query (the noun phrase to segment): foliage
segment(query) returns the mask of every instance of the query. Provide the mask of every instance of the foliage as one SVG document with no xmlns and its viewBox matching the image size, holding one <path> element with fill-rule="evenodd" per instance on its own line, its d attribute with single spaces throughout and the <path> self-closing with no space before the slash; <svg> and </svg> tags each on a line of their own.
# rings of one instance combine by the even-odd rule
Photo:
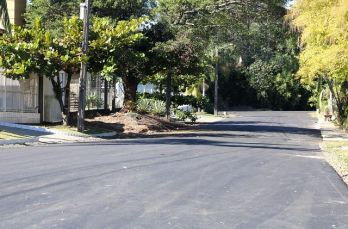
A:
<svg viewBox="0 0 348 229">
<path fill-rule="evenodd" d="M 64 32 L 64 20 L 73 16 L 78 16 L 79 14 L 80 0 L 66 0 L 58 1 L 36 0 L 31 0 L 26 9 L 26 13 L 24 14 L 28 29 L 32 29 L 35 27 L 34 23 L 37 18 L 42 18 L 43 26 L 46 30 L 50 32 L 54 37 L 61 37 Z"/>
<path fill-rule="evenodd" d="M 58 1 L 36 0 L 31 0 L 27 6 L 27 10 L 24 15 L 28 26 L 31 28 L 35 19 L 40 17 L 43 20 L 45 29 L 51 32 L 56 37 L 60 37 L 64 30 L 64 20 L 67 18 L 75 17 L 79 15 L 79 6 L 81 2 L 80 0 L 64 0 Z M 115 22 L 123 20 L 130 20 L 139 18 L 150 15 L 150 10 L 155 4 L 153 0 L 105 0 L 93 0 L 91 3 L 90 11 L 92 18 L 98 17 L 99 18 L 108 18 Z"/>
<path fill-rule="evenodd" d="M 128 20 L 142 17 L 145 15 L 149 16 L 153 7 L 155 7 L 156 3 L 154 0 L 93 0 L 91 6 L 91 14 L 97 17 L 107 17 L 118 20 Z"/>
<path fill-rule="evenodd" d="M 152 114 L 161 116 L 164 115 L 165 109 L 165 104 L 163 101 L 159 100 L 142 98 L 137 101 L 137 112 L 143 114 L 150 113 Z"/>
<path fill-rule="evenodd" d="M 187 96 L 179 94 L 174 94 L 171 98 L 173 106 L 176 107 L 183 105 L 191 105 L 194 107 L 205 109 L 208 105 L 208 98 L 206 97 L 199 97 L 197 98 L 193 96 Z M 165 101 L 166 101 L 166 95 L 162 93 L 152 93 L 154 94 L 146 93 L 141 93 L 143 94 L 138 93 L 138 101 L 145 98 L 150 99 Z"/>
<path fill-rule="evenodd" d="M 165 102 L 158 100 L 152 100 L 151 103 L 151 113 L 155 115 L 162 116 L 164 115 L 166 106 L 165 103 Z"/>
<path fill-rule="evenodd" d="M 144 99 L 139 99 L 137 102 L 137 112 L 141 114 L 143 114 L 150 113 L 151 111 L 151 100 L 149 99 L 142 98 Z"/>
<path fill-rule="evenodd" d="M 112 26 L 110 22 L 106 19 L 96 19 L 92 21 L 93 26 L 89 35 L 89 47 L 92 51 L 89 54 L 89 60 L 86 56 L 81 54 L 82 32 L 82 20 L 76 18 L 72 18 L 68 20 L 64 20 L 65 29 L 63 35 L 58 39 L 54 39 L 50 32 L 45 29 L 41 19 L 36 19 L 32 29 L 25 29 L 18 27 L 14 27 L 14 36 L 5 36 L 0 39 L 0 55 L 1 53 L 0 65 L 3 69 L 2 72 L 5 77 L 15 79 L 22 79 L 29 78 L 30 73 L 36 73 L 40 76 L 45 76 L 51 81 L 56 98 L 60 105 L 64 121 L 67 122 L 67 116 L 69 112 L 70 83 L 72 74 L 80 71 L 80 63 L 84 61 L 88 61 L 90 71 L 102 72 L 103 76 L 108 79 L 108 71 L 115 72 L 115 67 L 121 63 L 117 62 L 123 54 L 122 48 L 133 43 L 142 38 L 142 34 L 138 32 L 140 26 L 144 19 L 136 19 L 129 21 L 120 21 L 116 26 Z M 64 70 L 68 75 L 67 84 L 61 89 L 61 80 L 57 74 L 60 70 Z M 65 101 L 61 100 L 64 92 Z"/>
<path fill-rule="evenodd" d="M 2 57 L 0 60 L 0 66 L 3 68 L 2 73 L 5 77 L 19 80 L 29 78 L 30 74 L 37 73 L 40 77 L 45 76 L 51 81 L 55 97 L 58 101 L 62 112 L 64 124 L 67 124 L 67 119 L 70 90 L 70 82 L 72 74 L 79 71 L 79 64 L 83 61 L 87 61 L 87 57 L 81 54 L 79 39 L 80 32 L 82 28 L 82 23 L 77 20 L 65 21 L 67 26 L 62 40 L 56 40 L 43 26 L 41 19 L 36 19 L 32 29 L 28 29 L 14 26 L 14 32 L 12 36 L 3 36 L 0 40 L 0 52 Z M 68 73 L 67 84 L 61 89 L 61 80 L 58 75 L 59 70 L 63 70 Z M 65 95 L 65 101 L 62 100 L 63 92 Z"/>
<path fill-rule="evenodd" d="M 124 69 L 123 65 L 125 60 L 129 61 L 130 58 L 135 62 L 139 62 L 144 58 L 144 54 L 140 52 L 136 52 L 128 48 L 143 39 L 143 34 L 139 32 L 139 28 L 148 18 L 140 18 L 127 21 L 119 21 L 115 26 L 109 19 L 103 18 L 95 18 L 92 22 L 93 26 L 89 34 L 89 50 L 88 55 L 92 57 L 88 62 L 89 71 L 94 72 L 100 72 L 103 77 L 109 81 L 112 80 L 115 75 L 115 71 L 119 71 L 121 73 Z"/>
<path fill-rule="evenodd" d="M 348 2 L 344 0 L 331 1 L 329 0 L 315 0 L 311 1 L 299 0 L 292 8 L 288 17 L 294 27 L 301 31 L 301 43 L 303 47 L 301 54 L 299 55 L 300 69 L 297 75 L 301 78 L 301 82 L 308 86 L 309 88 L 313 88 L 318 81 L 318 77 L 322 77 L 328 85 L 332 93 L 336 103 L 339 120 L 341 124 L 346 121 L 347 115 L 346 111 L 348 98 L 346 91 L 344 90 L 344 86 L 347 79 L 348 67 L 347 59 L 348 57 L 348 20 L 347 16 L 348 6 Z"/>
<path fill-rule="evenodd" d="M 135 102 L 136 87 L 143 77 L 150 74 L 152 64 L 148 63 L 148 59 L 145 55 L 154 46 L 149 44 L 139 42 L 146 32 L 145 17 L 150 17 L 152 8 L 156 5 L 156 0 L 118 0 L 114 1 L 108 0 L 95 0 L 91 2 L 91 16 L 92 20 L 89 41 L 93 40 L 89 46 L 89 55 L 94 57 L 89 59 L 89 72 L 101 72 L 102 76 L 108 80 L 121 76 L 123 81 L 125 94 L 123 107 L 125 108 L 128 100 Z M 25 15 L 25 17 L 31 28 L 33 19 L 37 17 L 42 17 L 44 22 L 44 27 L 56 37 L 61 37 L 64 30 L 63 24 L 64 18 L 68 18 L 79 14 L 78 6 L 80 1 L 74 0 L 53 1 L 39 0 L 32 0 Z M 142 35 L 140 29 L 144 30 Z"/>
<path fill-rule="evenodd" d="M 6 31 L 6 33 L 11 34 L 11 28 L 9 14 L 8 15 L 7 1 L 5 0 L 0 0 L 0 21 Z"/>
<path fill-rule="evenodd" d="M 190 111 L 181 110 L 177 109 L 176 111 L 175 109 L 175 114 L 177 117 L 183 121 L 188 120 L 186 119 L 190 119 L 192 123 L 197 122 L 195 121 L 199 118 Z"/>
<path fill-rule="evenodd" d="M 103 99 L 99 98 L 95 92 L 93 92 L 86 96 L 86 107 L 94 107 L 98 108 L 103 105 L 104 102 Z"/>
</svg>

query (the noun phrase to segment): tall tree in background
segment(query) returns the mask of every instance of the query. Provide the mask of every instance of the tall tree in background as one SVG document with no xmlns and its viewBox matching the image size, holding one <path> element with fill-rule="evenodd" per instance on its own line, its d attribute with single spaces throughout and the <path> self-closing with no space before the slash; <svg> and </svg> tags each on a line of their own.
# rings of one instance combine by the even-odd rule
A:
<svg viewBox="0 0 348 229">
<path fill-rule="evenodd" d="M 63 36 L 64 30 L 64 19 L 74 16 L 76 17 L 79 16 L 80 0 L 33 0 L 27 5 L 26 12 L 24 15 L 27 27 L 33 28 L 34 24 L 36 18 L 41 18 L 44 27 L 48 31 L 55 37 L 59 37 Z"/>
<path fill-rule="evenodd" d="M 11 28 L 9 16 L 8 11 L 7 5 L 7 1 L 5 0 L 0 0 L 0 16 L 1 22 L 4 27 L 4 28 L 6 31 L 6 33 L 11 34 Z"/>
<path fill-rule="evenodd" d="M 298 62 L 294 57 L 299 53 L 295 42 L 296 38 L 282 22 L 287 1 L 271 0 L 257 0 L 253 1 L 239 0 L 191 0 L 187 1 L 177 0 L 126 0 L 108 1 L 93 0 L 91 10 L 94 17 L 107 17 L 112 19 L 115 23 L 119 20 L 127 20 L 150 14 L 152 25 L 147 28 L 143 25 L 140 29 L 147 39 L 122 47 L 124 51 L 117 61 L 103 69 L 104 73 L 122 76 L 126 93 L 126 100 L 134 101 L 136 88 L 142 79 L 154 79 L 159 82 L 153 74 L 164 76 L 168 69 L 174 70 L 176 78 L 183 82 L 192 82 L 192 79 L 198 79 L 207 63 L 214 64 L 218 61 L 220 70 L 224 82 L 219 89 L 222 96 L 220 101 L 227 101 L 227 107 L 240 105 L 261 106 L 273 109 L 298 109 L 300 103 L 304 103 L 306 91 L 302 87 L 298 80 L 294 80 L 292 76 L 298 69 Z M 27 11 L 26 18 L 29 23 L 33 17 L 42 16 L 49 31 L 59 37 L 61 33 L 61 19 L 66 16 L 77 15 L 79 2 L 75 0 L 55 1 L 33 0 Z M 214 47 L 222 47 L 233 42 L 234 52 L 221 52 L 218 58 L 213 53 Z M 159 37 L 150 37 L 151 27 L 157 27 Z M 210 71 L 211 67 L 205 69 L 204 75 L 209 75 L 212 82 L 214 82 L 214 74 Z M 185 67 L 185 63 L 191 63 L 190 76 L 187 78 Z M 240 56 L 243 61 L 242 66 L 236 67 Z M 224 60 L 229 62 L 224 65 Z"/>
<path fill-rule="evenodd" d="M 25 14 L 25 20 L 29 27 L 33 25 L 34 18 L 42 18 L 45 28 L 55 36 L 60 36 L 64 29 L 64 23 L 63 25 L 64 18 L 68 18 L 79 15 L 79 9 L 81 0 L 32 0 L 30 4 L 27 5 L 27 9 Z M 155 5 L 154 0 L 91 0 L 91 17 L 107 17 L 116 21 L 123 20 L 128 20 L 145 16 L 149 16 L 151 8 Z"/>
<path fill-rule="evenodd" d="M 348 89 L 347 85 L 348 77 L 348 38 L 348 2 L 344 0 L 330 1 L 332 0 L 314 0 L 310 1 L 302 0 L 298 0 L 296 4 L 290 9 L 289 18 L 293 20 L 291 24 L 301 32 L 301 38 L 302 50 L 299 57 L 300 63 L 300 68 L 298 75 L 303 83 L 310 87 L 314 88 L 317 83 L 324 79 L 328 85 L 337 105 L 337 111 L 340 123 L 342 124 L 347 121 L 348 105 Z"/>
<path fill-rule="evenodd" d="M 292 34 L 288 26 L 284 25 L 283 17 L 286 13 L 285 5 L 289 1 L 263 0 L 247 1 L 241 0 L 233 1 L 193 0 L 184 2 L 177 0 L 160 0 L 158 12 L 166 12 L 161 14 L 168 23 L 179 30 L 192 30 L 194 35 L 205 39 L 207 55 L 210 51 L 212 64 L 219 63 L 219 75 L 223 77 L 219 89 L 221 95 L 218 100 L 225 110 L 232 106 L 245 105 L 275 109 L 284 109 L 291 110 L 306 106 L 299 105 L 307 102 L 307 93 L 298 80 L 294 79 L 292 75 L 298 70 L 298 62 L 295 57 L 300 52 L 296 42 L 297 34 Z M 234 52 L 221 51 L 217 60 L 213 51 L 217 47 L 222 47 L 232 43 Z M 214 74 L 211 70 L 211 81 L 214 82 Z M 236 66 L 240 58 L 244 61 Z M 209 93 L 212 99 L 213 94 L 211 89 Z"/>
</svg>

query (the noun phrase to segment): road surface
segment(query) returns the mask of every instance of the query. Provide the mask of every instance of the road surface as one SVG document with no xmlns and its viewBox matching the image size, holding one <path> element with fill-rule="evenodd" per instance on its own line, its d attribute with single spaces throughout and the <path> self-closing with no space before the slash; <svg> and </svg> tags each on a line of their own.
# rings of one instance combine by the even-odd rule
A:
<svg viewBox="0 0 348 229">
<path fill-rule="evenodd" d="M 322 157 L 318 146 L 321 139 L 320 132 L 316 128 L 316 119 L 303 112 L 241 112 L 235 117 L 206 126 L 212 130 L 160 138 L 116 140 L 98 142 L 50 145 L 0 149 L 0 228 L 146 228 L 285 228 L 348 228 L 348 188 Z"/>
</svg>

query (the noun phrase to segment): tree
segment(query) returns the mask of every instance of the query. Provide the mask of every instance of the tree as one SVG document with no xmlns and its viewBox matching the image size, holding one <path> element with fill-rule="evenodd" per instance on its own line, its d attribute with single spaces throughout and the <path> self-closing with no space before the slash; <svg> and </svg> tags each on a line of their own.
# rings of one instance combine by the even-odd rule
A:
<svg viewBox="0 0 348 229">
<path fill-rule="evenodd" d="M 89 53 L 94 58 L 90 58 L 88 66 L 90 72 L 101 72 L 103 77 L 109 81 L 119 76 L 122 77 L 125 91 L 125 101 L 135 101 L 136 89 L 143 76 L 147 74 L 145 71 L 151 70 L 145 64 L 146 58 L 144 55 L 144 51 L 148 50 L 147 45 L 141 44 L 134 40 L 141 40 L 142 34 L 138 33 L 141 26 L 144 27 L 145 20 L 144 16 L 149 16 L 152 9 L 155 5 L 155 0 L 128 0 L 108 1 L 93 0 L 91 6 L 92 18 L 95 18 L 96 22 L 100 22 L 100 18 L 109 18 L 106 26 L 105 22 L 97 26 L 92 22 L 93 29 L 90 32 L 92 41 L 94 38 L 95 41 L 90 42 Z M 75 7 L 79 5 L 75 0 L 55 1 L 50 1 L 47 5 L 47 1 L 39 0 L 33 0 L 31 5 L 28 7 L 28 11 L 25 15 L 28 22 L 34 17 L 43 17 L 44 21 L 49 20 L 45 25 L 45 27 L 61 38 L 63 27 L 61 22 L 64 17 L 78 14 L 78 9 Z M 122 20 L 129 20 L 131 23 L 123 23 Z M 128 32 L 132 30 L 132 35 Z"/>
<path fill-rule="evenodd" d="M 4 27 L 4 28 L 6 31 L 6 33 L 11 34 L 11 28 L 10 21 L 8 13 L 7 2 L 6 0 L 0 0 L 0 16 L 1 22 Z"/>
<path fill-rule="evenodd" d="M 297 75 L 300 77 L 302 82 L 312 88 L 318 82 L 318 78 L 321 77 L 326 81 L 336 102 L 338 115 L 340 123 L 343 124 L 347 118 L 347 93 L 345 85 L 347 80 L 348 66 L 347 60 L 348 56 L 348 43 L 347 39 L 348 33 L 348 18 L 347 14 L 348 8 L 348 2 L 344 0 L 333 1 L 327 0 L 319 0 L 309 1 L 299 0 L 291 9 L 288 17 L 294 27 L 301 31 L 301 38 L 302 50 L 299 57 L 300 63 L 300 69 Z"/>
<path fill-rule="evenodd" d="M 58 38 L 64 32 L 64 24 L 63 22 L 65 18 L 70 18 L 79 15 L 79 7 L 81 0 L 32 0 L 27 7 L 27 11 L 24 15 L 28 26 L 31 27 L 36 18 L 42 18 L 43 24 L 45 28 Z M 105 0 L 91 0 L 91 18 L 97 17 L 102 18 L 106 17 L 112 19 L 115 25 L 117 21 L 135 19 L 150 15 L 151 8 L 154 7 L 155 1 L 153 0 Z"/>
<path fill-rule="evenodd" d="M 18 27 L 14 27 L 15 31 L 13 37 L 7 36 L 0 39 L 0 52 L 2 57 L 0 60 L 0 67 L 5 68 L 2 72 L 5 77 L 16 79 L 28 79 L 31 73 L 37 73 L 40 77 L 45 76 L 51 81 L 56 98 L 60 105 L 64 124 L 68 124 L 69 103 L 70 95 L 70 83 L 72 75 L 80 71 L 80 63 L 87 60 L 86 56 L 82 55 L 80 46 L 82 39 L 82 21 L 76 18 L 64 21 L 65 27 L 63 37 L 59 39 L 53 39 L 49 31 L 46 31 L 42 24 L 40 19 L 37 18 L 32 29 L 25 29 Z M 133 20 L 129 22 L 119 22 L 117 26 L 111 26 L 107 19 L 97 19 L 93 21 L 93 29 L 91 29 L 89 44 L 95 52 L 91 52 L 89 56 L 91 61 L 94 65 L 95 70 L 104 72 L 107 76 L 109 66 L 114 67 L 115 62 L 122 53 L 119 48 L 127 45 L 141 38 L 141 34 L 137 32 L 140 24 L 143 20 Z M 60 70 L 64 70 L 67 74 L 66 85 L 61 89 L 61 80 L 57 74 Z M 65 101 L 61 100 L 64 92 Z"/>
<path fill-rule="evenodd" d="M 97 0 L 92 0 L 91 11 L 92 15 L 99 17 L 108 17 L 116 21 L 121 20 L 127 20 L 139 18 L 146 16 L 150 16 L 152 10 L 156 5 L 156 1 L 154 0 Z"/>
<path fill-rule="evenodd" d="M 115 28 L 109 20 L 96 18 L 95 21 L 101 21 L 105 23 L 99 23 L 99 27 L 94 25 L 94 29 L 91 32 L 90 55 L 94 57 L 90 59 L 88 66 L 90 66 L 89 71 L 100 72 L 105 79 L 109 81 L 117 76 L 121 76 L 124 86 L 125 95 L 124 100 L 124 108 L 126 108 L 127 101 L 135 101 L 137 87 L 142 78 L 145 74 L 145 70 L 150 66 L 145 64 L 147 59 L 144 53 L 149 48 L 146 43 L 144 45 L 144 34 L 139 31 L 139 27 L 148 19 L 144 18 L 134 19 L 128 22 L 124 21 L 120 21 Z"/>
<path fill-rule="evenodd" d="M 63 36 L 64 32 L 64 20 L 67 18 L 75 17 L 79 15 L 79 9 L 81 0 L 33 0 L 27 5 L 26 12 L 24 15 L 27 27 L 32 29 L 35 25 L 35 18 L 41 18 L 42 20 L 43 27 L 48 31 L 55 37 L 59 37 Z"/>
<path fill-rule="evenodd" d="M 261 101 L 262 106 L 274 109 L 297 109 L 308 95 L 298 80 L 293 79 L 292 75 L 298 70 L 298 62 L 295 57 L 299 52 L 295 41 L 297 36 L 291 33 L 288 27 L 284 26 L 283 19 L 286 12 L 285 7 L 286 1 L 212 1 L 208 0 L 202 1 L 174 1 L 160 0 L 158 11 L 170 25 L 180 31 L 191 30 L 195 37 L 199 37 L 203 40 L 206 51 L 206 55 L 210 55 L 211 64 L 219 61 L 219 73 L 222 77 L 222 83 L 219 90 L 221 94 L 220 101 L 224 100 L 226 106 L 248 105 L 259 106 Z M 218 61 L 213 53 L 215 46 L 222 46 L 232 43 L 234 48 L 233 52 L 219 52 Z M 243 67 L 235 67 L 241 56 L 243 60 Z M 208 69 L 205 74 L 211 76 L 211 80 L 214 81 L 214 73 Z"/>
<path fill-rule="evenodd" d="M 82 28 L 82 23 L 77 20 L 66 21 L 67 28 L 65 32 L 70 35 L 66 35 L 65 39 L 58 41 L 52 38 L 51 34 L 44 28 L 40 19 L 36 19 L 32 29 L 24 29 L 20 27 L 14 26 L 14 32 L 13 36 L 7 36 L 0 40 L 1 46 L 1 52 L 2 58 L 0 62 L 0 66 L 5 69 L 1 72 L 5 77 L 19 80 L 29 78 L 31 73 L 37 73 L 39 77 L 47 77 L 51 82 L 55 96 L 60 106 L 64 125 L 68 124 L 68 119 L 70 92 L 70 83 L 72 74 L 79 70 L 79 62 L 88 60 L 85 56 L 81 55 L 81 50 L 77 44 L 79 40 L 79 35 Z M 59 70 L 63 70 L 68 73 L 67 84 L 61 89 L 61 80 L 58 75 Z M 61 100 L 64 92 L 65 101 Z"/>
</svg>

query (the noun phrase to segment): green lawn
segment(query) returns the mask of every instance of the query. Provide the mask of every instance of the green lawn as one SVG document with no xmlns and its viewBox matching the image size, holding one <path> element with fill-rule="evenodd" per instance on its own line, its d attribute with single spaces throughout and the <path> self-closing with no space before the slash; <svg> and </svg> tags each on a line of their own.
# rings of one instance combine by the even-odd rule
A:
<svg viewBox="0 0 348 229">
<path fill-rule="evenodd" d="M 112 132 L 111 130 L 95 127 L 85 125 L 84 131 L 83 133 L 79 132 L 78 131 L 76 126 L 72 125 L 65 126 L 61 124 L 57 124 L 51 123 L 53 124 L 36 125 L 34 126 L 42 127 L 48 129 L 54 130 L 71 133 L 75 134 L 86 135 L 99 134 Z"/>
<path fill-rule="evenodd" d="M 348 141 L 326 141 L 326 145 L 329 151 L 330 151 L 337 154 L 347 165 L 347 170 L 348 168 Z"/>
<path fill-rule="evenodd" d="M 23 139 L 28 138 L 28 136 L 20 135 L 15 134 L 1 130 L 0 131 L 0 140 L 6 140 L 19 139 Z"/>
</svg>

